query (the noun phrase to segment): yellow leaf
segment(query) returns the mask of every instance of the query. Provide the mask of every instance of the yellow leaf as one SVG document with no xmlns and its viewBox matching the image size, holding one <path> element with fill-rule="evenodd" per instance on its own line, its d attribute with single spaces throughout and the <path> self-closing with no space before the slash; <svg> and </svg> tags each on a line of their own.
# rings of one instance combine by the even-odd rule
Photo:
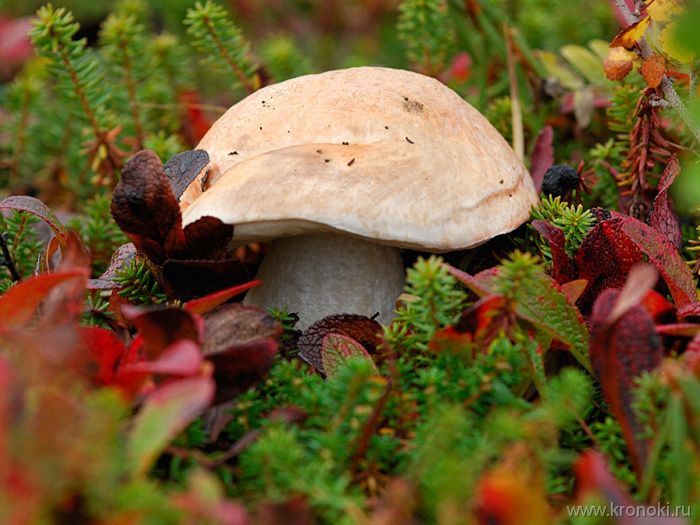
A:
<svg viewBox="0 0 700 525">
<path fill-rule="evenodd" d="M 610 44 L 610 47 L 623 47 L 627 49 L 632 49 L 638 41 L 643 38 L 651 19 L 647 16 L 632 24 L 627 27 L 617 35 L 615 37 Z"/>
<path fill-rule="evenodd" d="M 652 0 L 647 6 L 647 11 L 651 19 L 656 22 L 664 22 L 670 20 L 670 19 L 683 13 L 684 9 L 684 2 L 681 0 Z"/>
<path fill-rule="evenodd" d="M 671 59 L 682 64 L 688 64 L 694 61 L 695 55 L 692 50 L 691 50 L 679 43 L 675 33 L 676 31 L 676 22 L 670 22 L 660 31 L 657 42 L 663 53 Z"/>
</svg>

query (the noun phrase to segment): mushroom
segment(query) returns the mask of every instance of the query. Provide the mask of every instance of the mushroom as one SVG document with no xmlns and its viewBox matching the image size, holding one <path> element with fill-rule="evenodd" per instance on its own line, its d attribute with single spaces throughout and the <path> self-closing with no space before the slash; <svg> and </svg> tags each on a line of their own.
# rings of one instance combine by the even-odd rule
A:
<svg viewBox="0 0 700 525">
<path fill-rule="evenodd" d="M 258 272 L 263 284 L 249 292 L 245 302 L 261 306 L 286 307 L 299 313 L 301 329 L 324 316 L 342 312 L 372 315 L 379 312 L 379 322 L 389 322 L 405 279 L 399 247 L 439 253 L 476 246 L 525 222 L 538 198 L 529 174 L 510 146 L 480 113 L 438 80 L 412 72 L 376 67 L 359 67 L 300 77 L 261 89 L 230 108 L 211 128 L 197 147 L 207 151 L 210 161 L 184 192 L 180 202 L 185 225 L 209 215 L 235 226 L 233 239 L 239 242 L 268 241 L 272 244 Z"/>
</svg>

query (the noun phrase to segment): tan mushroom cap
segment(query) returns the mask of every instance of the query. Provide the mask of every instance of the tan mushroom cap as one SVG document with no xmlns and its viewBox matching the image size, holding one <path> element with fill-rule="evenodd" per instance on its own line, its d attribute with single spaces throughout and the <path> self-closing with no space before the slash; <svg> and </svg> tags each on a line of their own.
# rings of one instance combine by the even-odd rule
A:
<svg viewBox="0 0 700 525">
<path fill-rule="evenodd" d="M 376 67 L 360 67 L 304 76 L 263 88 L 230 108 L 212 127 L 197 147 L 209 152 L 208 176 L 200 175 L 186 190 L 181 200 L 185 225 L 208 215 L 236 225 L 235 237 L 241 241 L 259 241 L 292 235 L 335 231 L 392 245 L 432 251 L 447 251 L 471 247 L 515 228 L 527 220 L 537 197 L 530 175 L 509 145 L 481 114 L 449 88 L 432 78 L 408 71 Z"/>
</svg>

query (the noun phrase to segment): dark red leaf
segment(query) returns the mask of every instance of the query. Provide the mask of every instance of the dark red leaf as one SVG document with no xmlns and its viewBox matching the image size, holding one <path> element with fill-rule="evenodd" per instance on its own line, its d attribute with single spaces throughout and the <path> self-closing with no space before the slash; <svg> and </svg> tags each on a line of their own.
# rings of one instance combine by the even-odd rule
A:
<svg viewBox="0 0 700 525">
<path fill-rule="evenodd" d="M 61 223 L 52 210 L 39 200 L 33 197 L 27 196 L 11 196 L 0 201 L 0 209 L 10 209 L 12 210 L 26 212 L 36 216 L 48 225 L 62 243 L 65 239 L 66 231 Z"/>
<path fill-rule="evenodd" d="M 658 269 L 667 285 L 676 305 L 683 306 L 696 301 L 697 294 L 694 279 L 691 271 L 675 247 L 661 234 L 654 229 L 631 217 L 627 217 L 621 224 L 622 231 L 647 257 L 649 262 L 653 264 Z"/>
<path fill-rule="evenodd" d="M 700 333 L 700 324 L 688 323 L 673 323 L 671 324 L 657 325 L 656 330 L 658 334 L 670 336 L 693 337 L 699 333 Z"/>
<path fill-rule="evenodd" d="M 576 277 L 576 269 L 574 263 L 565 250 L 565 239 L 564 232 L 559 228 L 545 221 L 535 220 L 530 224 L 548 241 L 552 254 L 552 276 L 560 285 L 570 281 Z"/>
<path fill-rule="evenodd" d="M 613 217 L 594 226 L 582 242 L 577 254 L 577 264 L 579 271 L 579 277 L 588 280 L 588 286 L 580 301 L 583 311 L 587 310 L 590 305 L 600 292 L 608 288 L 622 288 L 629 270 L 636 264 L 643 261 L 643 253 L 629 238 L 620 231 L 624 217 Z"/>
<path fill-rule="evenodd" d="M 540 132 L 536 140 L 531 159 L 530 172 L 536 191 L 540 191 L 544 177 L 545 172 L 554 164 L 553 135 L 553 130 L 551 126 L 545 126 Z"/>
<path fill-rule="evenodd" d="M 22 328 L 31 321 L 39 304 L 43 302 L 49 292 L 59 285 L 74 279 L 86 279 L 86 273 L 82 271 L 68 271 L 40 275 L 32 277 L 15 285 L 0 297 L 0 329 Z"/>
<path fill-rule="evenodd" d="M 577 279 L 565 283 L 560 286 L 562 292 L 566 295 L 567 299 L 571 304 L 575 305 L 587 287 L 588 281 L 584 279 Z"/>
<path fill-rule="evenodd" d="M 653 202 L 649 217 L 649 224 L 654 228 L 661 233 L 679 250 L 682 246 L 682 235 L 678 217 L 673 208 L 671 199 L 668 193 L 669 188 L 680 172 L 680 165 L 676 156 L 674 154 L 669 161 L 664 171 L 658 187 L 658 192 Z"/>
<path fill-rule="evenodd" d="M 314 525 L 316 520 L 306 497 L 300 495 L 283 502 L 265 502 L 258 506 L 256 523 L 259 525 Z"/>
<path fill-rule="evenodd" d="M 181 251 L 185 245 L 185 241 L 179 204 L 172 191 L 160 160 L 155 153 L 149 150 L 141 150 L 129 159 L 124 166 L 120 181 L 114 191 L 111 208 L 112 215 L 119 226 L 130 238 L 138 250 L 142 252 L 156 264 L 162 264 L 170 253 Z"/>
<path fill-rule="evenodd" d="M 218 219 L 210 216 L 205 216 L 186 226 L 184 230 L 185 242 L 185 246 L 180 253 L 173 251 L 168 253 L 170 257 L 190 259 L 189 258 L 201 257 L 211 260 L 219 260 L 225 258 L 228 253 L 228 246 L 233 234 L 234 229 L 233 225 L 225 224 Z"/>
<path fill-rule="evenodd" d="M 237 259 L 211 260 L 180 260 L 168 259 L 163 266 L 162 271 L 166 295 L 172 298 L 176 297 L 183 300 L 192 299 L 248 282 L 251 274 L 247 266 Z"/>
<path fill-rule="evenodd" d="M 652 318 L 643 306 L 632 306 L 617 319 L 613 318 L 614 309 L 621 294 L 620 290 L 605 290 L 596 300 L 592 311 L 590 349 L 591 363 L 606 400 L 621 426 L 635 468 L 639 475 L 643 472 L 648 451 L 648 443 L 637 436 L 642 430 L 642 426 L 632 408 L 634 379 L 643 372 L 653 370 L 660 365 L 663 358 L 663 348 Z"/>
<path fill-rule="evenodd" d="M 214 364 L 214 378 L 217 384 L 216 403 L 229 400 L 241 393 L 264 377 L 274 361 L 278 347 L 277 339 L 282 333 L 282 326 L 263 310 L 259 308 L 238 303 L 221 305 L 205 315 L 205 336 L 202 348 L 205 358 Z"/>
<path fill-rule="evenodd" d="M 493 283 L 494 279 L 498 274 L 498 268 L 494 267 L 483 271 L 473 276 L 448 264 L 447 266 L 449 273 L 473 292 L 480 297 L 483 297 L 492 293 Z"/>
<path fill-rule="evenodd" d="M 376 321 L 365 316 L 354 314 L 338 314 L 326 317 L 314 323 L 302 333 L 298 341 L 299 356 L 307 362 L 315 367 L 319 372 L 324 373 L 321 354 L 323 339 L 328 333 L 335 333 L 350 337 L 360 343 L 370 354 L 376 352 L 377 348 L 381 343 L 381 325 Z"/>
<path fill-rule="evenodd" d="M 228 288 L 188 302 L 184 306 L 185 310 L 194 313 L 203 314 L 208 312 L 232 298 L 262 283 L 259 279 L 244 284 Z"/>
<path fill-rule="evenodd" d="M 164 166 L 164 171 L 169 182 L 173 193 L 178 200 L 185 190 L 209 162 L 209 154 L 204 150 L 197 149 L 195 150 L 189 150 L 178 154 L 168 160 Z"/>
<path fill-rule="evenodd" d="M 216 391 L 215 404 L 231 400 L 261 380 L 267 373 L 274 362 L 278 348 L 277 340 L 271 337 L 263 337 L 246 342 L 236 343 L 221 351 L 206 355 L 206 359 L 214 364 L 214 377 L 217 387 Z"/>
<path fill-rule="evenodd" d="M 143 353 L 150 360 L 156 359 L 163 351 L 174 343 L 181 340 L 188 340 L 198 343 L 200 339 L 200 332 L 195 317 L 191 314 L 179 308 L 167 308 L 151 310 L 145 310 L 129 306 L 123 306 L 122 309 L 125 315 L 134 325 L 138 329 L 143 341 Z"/>
</svg>

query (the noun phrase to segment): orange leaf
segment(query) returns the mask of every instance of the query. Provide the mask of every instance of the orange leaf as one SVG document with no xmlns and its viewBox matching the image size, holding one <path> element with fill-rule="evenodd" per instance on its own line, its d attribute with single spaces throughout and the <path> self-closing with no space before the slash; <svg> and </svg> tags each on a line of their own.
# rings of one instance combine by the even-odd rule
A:
<svg viewBox="0 0 700 525">
<path fill-rule="evenodd" d="M 638 41 L 642 39 L 649 24 L 650 20 L 649 16 L 647 16 L 632 24 L 627 27 L 617 35 L 615 37 L 610 44 L 610 48 L 618 47 L 622 47 L 626 49 L 632 49 Z"/>
<path fill-rule="evenodd" d="M 631 71 L 634 61 L 637 57 L 635 53 L 627 50 L 623 47 L 613 47 L 609 50 L 604 62 L 604 69 L 607 78 L 611 80 L 621 80 Z"/>
<path fill-rule="evenodd" d="M 650 88 L 654 88 L 658 87 L 666 71 L 666 66 L 665 59 L 661 56 L 657 54 L 654 54 L 644 60 L 640 68 L 640 72 Z"/>
</svg>

